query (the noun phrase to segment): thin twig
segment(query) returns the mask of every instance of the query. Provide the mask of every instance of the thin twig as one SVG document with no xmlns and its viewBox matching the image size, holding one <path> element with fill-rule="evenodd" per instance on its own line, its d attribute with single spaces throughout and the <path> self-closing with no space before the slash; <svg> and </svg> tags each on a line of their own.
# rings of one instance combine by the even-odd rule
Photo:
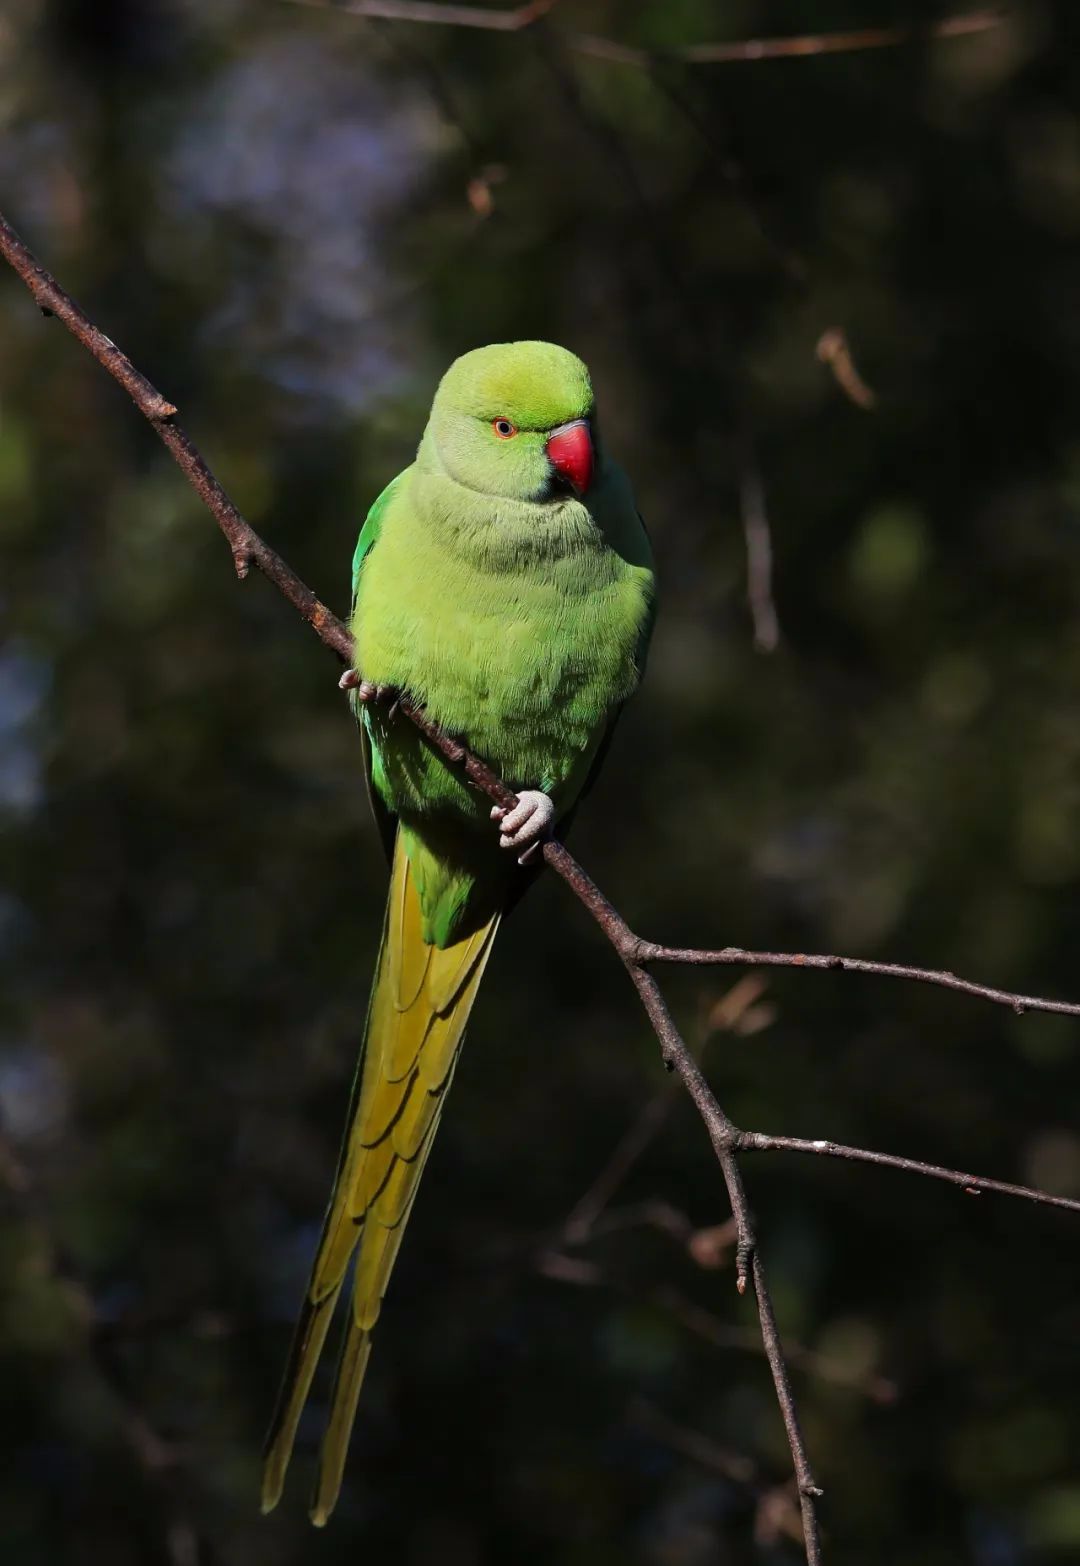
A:
<svg viewBox="0 0 1080 1566">
<path fill-rule="evenodd" d="M 713 1348 L 765 1357 L 765 1348 L 760 1333 L 729 1323 L 702 1307 L 674 1288 L 665 1287 L 647 1294 L 616 1275 L 595 1258 L 543 1248 L 533 1255 L 532 1266 L 543 1277 L 578 1288 L 590 1289 L 605 1288 L 636 1303 L 644 1303 L 660 1311 Z M 899 1394 L 896 1382 L 870 1371 L 855 1370 L 788 1337 L 783 1346 L 788 1364 L 818 1380 L 853 1391 L 884 1407 L 895 1403 Z M 619 1219 L 619 1228 L 657 1228 L 682 1246 L 694 1231 L 689 1218 L 655 1199 L 630 1209 L 615 1209 L 610 1217 Z M 718 1227 L 734 1238 L 734 1222 Z M 595 1237 L 604 1231 L 598 1226 Z"/>
<path fill-rule="evenodd" d="M 675 1423 L 645 1400 L 639 1400 L 632 1405 L 631 1414 L 635 1425 L 706 1467 L 737 1483 L 748 1486 L 756 1485 L 760 1479 L 757 1464 L 749 1457 L 718 1446 L 702 1434 Z"/>
<path fill-rule="evenodd" d="M 780 628 L 772 590 L 772 543 L 761 472 L 754 453 L 750 449 L 743 464 L 740 494 L 747 563 L 747 599 L 752 618 L 755 646 L 760 652 L 770 653 L 776 650 L 780 639 Z"/>
<path fill-rule="evenodd" d="M 351 654 L 351 638 L 346 628 L 247 523 L 176 420 L 177 409 L 135 368 L 119 348 L 92 323 L 75 302 L 40 264 L 0 213 L 0 254 L 24 281 L 43 313 L 58 318 L 125 390 L 168 449 L 197 494 L 211 512 L 229 543 L 237 575 L 243 579 L 253 565 L 272 581 L 325 643 L 344 660 Z"/>
<path fill-rule="evenodd" d="M 643 963 L 667 963 L 697 966 L 741 966 L 854 973 L 933 985 L 1005 1007 L 1018 1016 L 1031 1012 L 1080 1016 L 1080 1002 L 1072 1002 L 1013 992 L 965 979 L 950 971 L 829 954 L 794 953 L 752 950 L 734 946 L 713 950 L 676 947 L 640 942 L 636 959 Z"/>
<path fill-rule="evenodd" d="M 691 65 L 709 65 L 747 63 L 867 51 L 899 46 L 920 38 L 949 39 L 974 35 L 999 26 L 1005 17 L 1003 11 L 996 9 L 950 17 L 924 27 L 890 27 L 696 44 L 669 51 L 667 56 Z M 659 57 L 657 53 L 591 35 L 573 34 L 570 43 L 580 52 L 617 63 L 646 67 Z"/>
<path fill-rule="evenodd" d="M 663 1089 L 647 1102 L 638 1117 L 619 1140 L 608 1161 L 568 1214 L 562 1229 L 564 1243 L 574 1245 L 583 1244 L 593 1232 L 599 1219 L 635 1164 L 663 1127 L 675 1102 L 676 1092 L 675 1083 L 667 1082 Z"/>
<path fill-rule="evenodd" d="M 997 7 L 942 19 L 924 26 L 899 26 L 695 44 L 667 51 L 651 51 L 604 37 L 558 29 L 558 38 L 567 48 L 587 56 L 647 70 L 663 92 L 715 152 L 712 139 L 690 102 L 658 73 L 660 67 L 672 63 L 688 66 L 762 62 L 891 48 L 921 39 L 958 39 L 997 29 L 1007 18 L 1009 10 Z M 558 0 L 537 0 L 508 11 L 440 3 L 436 0 L 290 0 L 307 8 L 336 10 L 361 19 L 454 27 L 515 34 L 544 20 Z M 829 368 L 838 384 L 853 403 L 869 412 L 876 404 L 876 395 L 859 374 L 843 328 L 830 327 L 820 335 L 816 357 Z M 773 236 L 756 202 L 751 199 L 741 168 L 729 155 L 719 159 L 726 180 L 740 195 L 765 239 L 789 277 L 805 285 L 805 264 Z M 645 234 L 652 235 L 652 224 L 646 224 Z"/>
<path fill-rule="evenodd" d="M 645 1105 L 617 1142 L 605 1164 L 573 1206 L 558 1230 L 563 1245 L 578 1246 L 585 1244 L 597 1228 L 610 1203 L 642 1156 L 664 1127 L 676 1100 L 678 1086 L 669 1080 Z M 764 991 L 764 981 L 747 974 L 710 1005 L 695 1046 L 699 1058 L 718 1032 L 737 1032 L 754 1011 Z M 687 1218 L 684 1229 L 689 1236 L 694 1230 Z M 655 1210 L 656 1204 L 646 1204 Z"/>
<path fill-rule="evenodd" d="M 716 98 L 702 98 L 700 89 L 701 77 L 695 79 L 696 94 L 684 71 L 673 71 L 668 60 L 652 62 L 649 73 L 653 85 L 681 117 L 703 145 L 723 185 L 740 203 L 756 229 L 771 260 L 790 282 L 802 288 L 806 287 L 809 269 L 805 260 L 776 228 L 767 205 L 751 180 L 743 160 L 736 152 L 730 110 L 725 107 L 720 128 L 715 124 Z"/>
<path fill-rule="evenodd" d="M 755 1536 L 760 1544 L 773 1544 L 782 1532 L 798 1542 L 801 1529 L 799 1513 L 794 1504 L 793 1484 L 771 1485 L 765 1481 L 758 1466 L 752 1459 L 719 1446 L 703 1433 L 674 1421 L 647 1400 L 639 1399 L 630 1408 L 631 1423 L 673 1450 L 729 1481 L 744 1487 L 755 1496 L 757 1503 Z"/>
<path fill-rule="evenodd" d="M 874 1403 L 885 1406 L 895 1403 L 898 1393 L 896 1382 L 873 1372 L 856 1371 L 798 1342 L 787 1339 L 784 1346 L 789 1364 L 820 1380 L 860 1393 Z M 675 1290 L 667 1289 L 657 1296 L 656 1303 L 669 1312 L 677 1321 L 704 1341 L 720 1348 L 763 1355 L 761 1338 L 744 1329 L 722 1321 Z"/>
<path fill-rule="evenodd" d="M 841 327 L 833 326 L 822 333 L 818 340 L 815 351 L 817 359 L 829 368 L 839 386 L 853 403 L 866 411 L 872 411 L 877 405 L 877 396 L 858 371 L 845 331 Z"/>
<path fill-rule="evenodd" d="M 872 1164 L 892 1168 L 954 1185 L 972 1196 L 985 1192 L 1005 1195 L 1039 1204 L 1080 1212 L 1080 1200 L 1051 1194 L 1038 1189 L 995 1180 L 901 1156 L 853 1147 L 823 1139 L 810 1139 L 745 1132 L 740 1135 L 738 1146 L 740 1151 L 790 1151 Z"/>
<path fill-rule="evenodd" d="M 708 1131 L 725 1180 L 737 1232 L 736 1277 L 740 1293 L 752 1281 L 763 1340 L 787 1434 L 800 1495 L 807 1566 L 819 1566 L 821 1554 L 816 1504 L 820 1492 L 811 1472 L 736 1152 L 747 1150 L 791 1150 L 890 1165 L 972 1189 L 991 1191 L 1078 1210 L 1080 1203 L 1024 1188 L 826 1142 L 813 1142 L 741 1131 L 725 1114 L 676 1025 L 648 964 L 658 962 L 828 968 L 929 982 L 1023 1010 L 1041 1010 L 1080 1014 L 1080 1005 L 1015 995 L 966 982 L 949 973 L 833 957 L 809 958 L 802 954 L 754 953 L 736 947 L 713 952 L 648 944 L 635 934 L 561 842 L 549 840 L 542 849 L 545 863 L 567 884 L 613 945 L 640 997 L 658 1039 L 666 1066 L 678 1072 Z M 281 590 L 328 647 L 344 660 L 353 653 L 348 630 L 243 519 L 175 419 L 175 410 L 91 322 L 39 263 L 0 214 L 0 252 L 29 288 L 40 307 L 57 317 L 126 390 L 158 434 L 225 534 L 241 577 L 252 564 Z M 416 725 L 438 753 L 497 804 L 516 804 L 515 792 L 458 740 L 442 732 L 404 693 L 395 702 L 396 710 Z"/>
<path fill-rule="evenodd" d="M 312 8 L 335 10 L 364 19 L 432 25 L 512 33 L 520 31 L 536 22 L 554 8 L 559 0 L 533 0 L 516 8 L 503 10 L 445 3 L 438 0 L 292 0 L 292 3 Z"/>
<path fill-rule="evenodd" d="M 663 57 L 694 65 L 747 63 L 891 48 L 922 38 L 951 39 L 976 35 L 1001 25 L 1006 13 L 998 8 L 954 16 L 922 27 L 890 27 L 719 42 L 705 42 L 667 51 L 653 51 L 598 36 L 560 29 L 567 45 L 579 53 L 612 62 L 647 68 Z M 364 19 L 453 27 L 515 34 L 539 21 L 553 9 L 558 0 L 539 0 L 510 10 L 491 9 L 426 0 L 290 0 L 305 7 L 338 11 Z"/>
<path fill-rule="evenodd" d="M 749 175 L 743 159 L 736 154 L 730 123 L 730 109 L 723 110 L 727 123 L 718 135 L 713 123 L 717 105 L 711 98 L 703 109 L 687 87 L 685 70 L 677 74 L 653 61 L 649 74 L 652 82 L 700 140 L 725 187 L 737 198 L 757 231 L 767 254 L 792 286 L 806 295 L 810 294 L 811 267 L 776 226 L 767 205 Z M 844 394 L 866 412 L 876 406 L 876 396 L 857 371 L 846 333 L 840 326 L 830 326 L 819 335 L 815 352 L 819 361 L 827 366 Z"/>
</svg>

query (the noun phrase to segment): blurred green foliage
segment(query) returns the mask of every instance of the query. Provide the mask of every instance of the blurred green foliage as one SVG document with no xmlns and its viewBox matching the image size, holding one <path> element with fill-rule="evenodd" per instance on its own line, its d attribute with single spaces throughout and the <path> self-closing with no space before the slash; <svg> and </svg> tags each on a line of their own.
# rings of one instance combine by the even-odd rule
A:
<svg viewBox="0 0 1080 1566">
<path fill-rule="evenodd" d="M 1020 5 L 999 28 L 965 39 L 779 63 L 643 70 L 568 53 L 560 25 L 655 47 L 943 14 L 886 0 L 563 1 L 549 27 L 518 35 L 386 24 L 260 0 L 7 0 L 0 18 L 0 188 L 6 213 L 59 278 L 163 389 L 250 520 L 340 610 L 365 503 L 410 459 L 437 376 L 458 351 L 507 336 L 552 336 L 592 364 L 608 441 L 631 469 L 661 564 L 663 603 L 649 674 L 575 833 L 575 850 L 638 929 L 669 941 L 833 949 L 938 964 L 1009 986 L 1076 997 L 1080 886 L 1080 11 L 1068 0 Z M 32 1189 L 0 1196 L 0 1542 L 18 1566 L 334 1562 L 784 1563 L 800 1552 L 758 1505 L 790 1465 L 764 1364 L 753 1351 L 706 1342 L 656 1298 L 674 1287 L 739 1341 L 752 1307 L 666 1233 L 615 1227 L 576 1252 L 578 1287 L 534 1261 L 662 1080 L 656 1048 L 616 963 L 561 888 L 542 882 L 501 938 L 379 1333 L 342 1506 L 325 1536 L 309 1532 L 302 1504 L 318 1409 L 284 1510 L 256 1516 L 258 1450 L 331 1174 L 381 914 L 385 874 L 332 661 L 263 582 L 237 586 L 217 530 L 121 393 L 6 273 L 0 293 L 0 1111 Z M 1076 1223 L 879 1172 L 769 1156 L 747 1166 L 785 1334 L 820 1358 L 795 1369 L 835 1566 L 1058 1563 L 1080 1554 Z M 771 1027 L 713 1043 L 710 1077 L 740 1123 L 871 1145 L 1080 1193 L 1080 1055 L 1075 1024 L 849 977 L 770 977 Z M 723 1189 L 700 1124 L 682 1103 L 615 1202 L 663 1201 L 701 1228 L 724 1221 Z M 739 498 L 748 449 L 760 467 L 772 531 L 782 644 L 770 658 L 753 651 Z M 877 409 L 855 407 L 814 354 L 822 331 L 843 328 Z M 736 975 L 682 975 L 669 988 L 688 1029 Z"/>
</svg>

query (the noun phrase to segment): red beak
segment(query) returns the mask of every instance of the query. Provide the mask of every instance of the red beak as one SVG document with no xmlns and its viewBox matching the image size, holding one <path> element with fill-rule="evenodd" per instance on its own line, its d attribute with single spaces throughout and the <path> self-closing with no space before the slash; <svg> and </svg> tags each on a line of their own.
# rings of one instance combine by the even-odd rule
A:
<svg viewBox="0 0 1080 1566">
<path fill-rule="evenodd" d="M 551 431 L 546 442 L 546 452 L 556 472 L 571 485 L 576 494 L 580 496 L 586 493 L 592 481 L 594 462 L 594 450 L 588 420 L 582 417 L 559 426 Z"/>
</svg>

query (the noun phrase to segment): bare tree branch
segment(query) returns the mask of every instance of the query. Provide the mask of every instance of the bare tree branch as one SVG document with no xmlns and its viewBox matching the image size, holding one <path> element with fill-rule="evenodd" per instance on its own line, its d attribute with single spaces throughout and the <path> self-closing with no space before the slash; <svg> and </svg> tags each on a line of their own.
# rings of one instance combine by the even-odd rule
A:
<svg viewBox="0 0 1080 1566">
<path fill-rule="evenodd" d="M 984 1192 L 1006 1195 L 1036 1203 L 1080 1212 L 1080 1200 L 1051 1194 L 1037 1189 L 986 1178 L 896 1155 L 861 1149 L 821 1139 L 815 1140 L 750 1132 L 740 1133 L 738 1144 L 739 1151 L 791 1151 L 867 1163 L 897 1169 L 957 1186 L 970 1195 L 978 1195 Z"/>
<path fill-rule="evenodd" d="M 559 1239 L 565 1246 L 585 1245 L 595 1232 L 611 1202 L 633 1169 L 664 1127 L 676 1100 L 677 1084 L 669 1080 L 645 1105 L 636 1118 L 619 1139 L 604 1165 L 572 1208 L 560 1227 Z M 741 978 L 707 1008 L 695 1046 L 699 1058 L 715 1036 L 720 1032 L 745 1033 L 762 1025 L 762 1019 L 771 1020 L 767 1008 L 758 1006 L 765 989 L 765 981 L 749 973 Z M 693 1225 L 681 1214 L 683 1223 L 682 1236 L 689 1240 L 693 1233 Z M 655 1218 L 656 1204 L 649 1204 Z"/>
<path fill-rule="evenodd" d="M 925 25 L 898 26 L 697 44 L 666 51 L 651 51 L 604 37 L 558 29 L 559 41 L 576 53 L 645 69 L 668 98 L 711 147 L 711 138 L 693 107 L 671 82 L 658 76 L 658 67 L 667 64 L 696 65 L 746 63 L 867 51 L 899 46 L 920 39 L 955 39 L 982 34 L 1002 26 L 1009 14 L 1008 8 L 994 7 L 950 17 Z M 537 0 L 506 11 L 440 2 L 436 0 L 290 0 L 307 8 L 335 10 L 360 19 L 445 26 L 515 34 L 543 21 L 559 0 Z M 815 355 L 831 371 L 839 387 L 854 404 L 869 412 L 876 406 L 876 395 L 859 374 L 843 327 L 831 327 L 821 333 Z M 727 155 L 719 160 L 726 180 L 739 194 L 775 258 L 793 281 L 806 287 L 806 265 L 771 233 L 736 161 Z M 478 186 L 481 199 L 490 199 L 490 191 Z M 647 222 L 644 233 L 651 237 L 654 226 Z M 771 651 L 756 635 L 756 645 Z"/>
<path fill-rule="evenodd" d="M 534 1269 L 543 1277 L 578 1288 L 606 1288 L 634 1302 L 655 1307 L 711 1347 L 764 1357 L 766 1352 L 760 1333 L 724 1321 L 672 1287 L 646 1293 L 613 1274 L 594 1258 L 543 1248 L 533 1258 Z M 783 1348 L 789 1364 L 814 1378 L 856 1392 L 883 1407 L 895 1403 L 899 1394 L 896 1382 L 870 1371 L 855 1370 L 787 1337 Z M 681 1244 L 694 1232 L 688 1217 L 655 1198 L 634 1208 L 615 1209 L 610 1218 L 619 1218 L 619 1227 L 656 1228 Z M 726 1231 L 729 1241 L 734 1239 L 734 1225 L 732 1221 L 717 1227 L 717 1232 Z M 598 1225 L 596 1237 L 605 1231 Z"/>
<path fill-rule="evenodd" d="M 1019 1016 L 1032 1012 L 1080 1016 L 1080 1002 L 1072 1002 L 1013 992 L 965 979 L 950 971 L 829 954 L 792 953 L 749 949 L 731 946 L 716 950 L 670 947 L 641 941 L 636 953 L 637 960 L 643 963 L 669 963 L 696 966 L 742 966 L 854 973 L 927 984 L 961 993 L 1007 1008 Z"/>
<path fill-rule="evenodd" d="M 899 46 L 922 37 L 948 39 L 974 35 L 996 28 L 1005 18 L 1000 8 L 954 16 L 925 27 L 891 27 L 720 42 L 706 42 L 671 51 L 668 57 L 693 65 L 751 63 L 769 60 L 812 57 L 830 54 L 859 52 Z M 656 53 L 590 35 L 573 34 L 568 41 L 580 52 L 615 62 L 645 67 L 657 58 Z"/>
<path fill-rule="evenodd" d="M 750 1491 L 756 1499 L 755 1538 L 760 1545 L 773 1546 L 781 1534 L 799 1542 L 801 1526 L 792 1482 L 776 1485 L 767 1483 L 752 1459 L 718 1445 L 704 1434 L 674 1421 L 647 1400 L 639 1399 L 632 1404 L 629 1414 L 631 1424 L 695 1463 Z"/>
<path fill-rule="evenodd" d="M 642 1154 L 664 1125 L 675 1102 L 675 1083 L 667 1082 L 663 1090 L 648 1101 L 637 1118 L 620 1139 L 607 1163 L 569 1213 L 563 1226 L 562 1236 L 565 1243 L 571 1245 L 582 1244 L 589 1238 L 614 1195 Z"/>
<path fill-rule="evenodd" d="M 97 328 L 41 265 L 0 213 L 0 254 L 21 277 L 44 314 L 57 317 L 124 389 L 164 443 L 194 489 L 214 517 L 230 545 L 236 572 L 242 580 L 253 565 L 274 583 L 326 645 L 345 661 L 351 654 L 351 638 L 346 628 L 247 523 L 176 420 L 177 409 L 152 386 L 115 344 Z"/>
<path fill-rule="evenodd" d="M 616 63 L 647 68 L 662 57 L 694 65 L 745 63 L 892 48 L 920 38 L 954 39 L 988 31 L 1002 24 L 1007 13 L 996 8 L 957 15 L 925 26 L 900 26 L 719 42 L 706 42 L 660 53 L 598 36 L 563 30 L 567 45 L 580 53 Z M 427 0 L 290 0 L 304 7 L 333 10 L 364 19 L 514 33 L 533 25 L 552 11 L 559 0 L 536 0 L 513 9 L 501 10 Z"/>
<path fill-rule="evenodd" d="M 546 842 L 543 858 L 590 913 L 616 951 L 638 993 L 659 1042 L 666 1066 L 677 1071 L 709 1134 L 726 1184 L 736 1230 L 736 1282 L 741 1294 L 752 1281 L 763 1342 L 789 1442 L 799 1492 L 807 1566 L 818 1566 L 822 1558 L 816 1504 L 820 1493 L 809 1464 L 737 1155 L 742 1150 L 793 1150 L 896 1167 L 972 1190 L 987 1191 L 1080 1211 L 1080 1202 L 911 1160 L 828 1143 L 742 1131 L 725 1113 L 676 1025 L 649 964 L 659 962 L 716 965 L 746 964 L 859 972 L 935 984 L 1023 1010 L 1080 1014 L 1080 1004 L 1040 1000 L 971 983 L 946 972 L 844 958 L 751 952 L 738 947 L 709 951 L 655 945 L 636 935 L 561 842 Z M 322 641 L 343 660 L 353 653 L 349 631 L 244 520 L 175 419 L 175 410 L 95 326 L 39 263 L 0 214 L 0 255 L 13 267 L 45 313 L 55 315 L 126 390 L 162 440 L 225 534 L 241 578 L 253 564 L 291 601 Z M 396 709 L 423 733 L 434 749 L 497 804 L 514 805 L 517 795 L 457 739 L 440 731 L 404 693 L 395 702 Z"/>
<path fill-rule="evenodd" d="M 852 1369 L 800 1343 L 785 1341 L 785 1353 L 790 1364 L 819 1379 L 859 1393 L 881 1406 L 893 1404 L 899 1395 L 896 1383 L 880 1374 Z M 764 1345 L 751 1333 L 722 1321 L 675 1290 L 663 1290 L 657 1300 L 674 1318 L 701 1339 L 719 1348 L 762 1354 Z"/>
<path fill-rule="evenodd" d="M 444 4 L 437 0 L 292 0 L 292 3 L 312 8 L 336 10 L 365 19 L 432 25 L 513 33 L 532 25 L 553 9 L 559 0 L 535 0 L 515 8 L 506 10 L 449 3 Z"/>
</svg>

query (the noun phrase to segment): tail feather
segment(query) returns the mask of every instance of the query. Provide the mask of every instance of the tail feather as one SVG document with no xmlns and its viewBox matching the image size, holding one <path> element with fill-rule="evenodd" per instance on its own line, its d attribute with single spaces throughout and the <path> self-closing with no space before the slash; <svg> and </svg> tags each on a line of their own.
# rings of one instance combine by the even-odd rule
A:
<svg viewBox="0 0 1080 1566">
<path fill-rule="evenodd" d="M 465 1027 L 499 922 L 499 914 L 466 938 L 442 949 L 425 942 L 418 896 L 400 835 L 396 843 L 383 940 L 337 1176 L 266 1446 L 262 1509 L 269 1511 L 280 1497 L 298 1425 L 350 1258 L 358 1250 L 350 1310 L 332 1394 L 311 1515 L 319 1526 L 326 1521 L 336 1500 L 374 1327 L 458 1057 Z"/>
<path fill-rule="evenodd" d="M 319 1301 L 306 1299 L 296 1327 L 281 1391 L 264 1457 L 261 1505 L 263 1513 L 271 1511 L 280 1501 L 289 1460 L 302 1413 L 340 1291 L 340 1285 Z"/>
<path fill-rule="evenodd" d="M 324 1526 L 335 1505 L 340 1491 L 349 1439 L 371 1346 L 371 1334 L 350 1318 L 347 1323 L 331 1396 L 331 1412 L 320 1453 L 319 1466 L 310 1507 L 311 1521 L 318 1527 Z"/>
</svg>

